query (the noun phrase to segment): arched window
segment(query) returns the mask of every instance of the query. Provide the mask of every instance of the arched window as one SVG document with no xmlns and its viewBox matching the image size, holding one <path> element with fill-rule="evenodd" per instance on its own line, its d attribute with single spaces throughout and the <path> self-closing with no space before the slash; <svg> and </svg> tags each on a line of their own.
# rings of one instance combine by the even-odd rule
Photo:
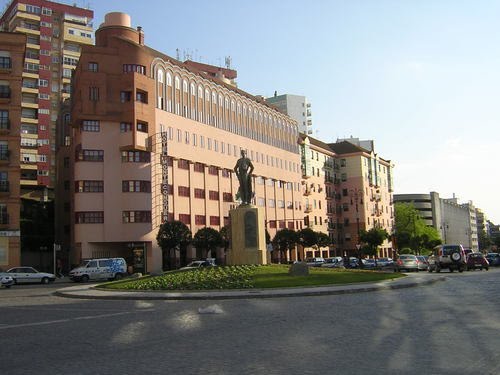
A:
<svg viewBox="0 0 500 375">
<path fill-rule="evenodd" d="M 186 93 L 188 92 L 188 84 L 186 80 L 183 80 L 183 92 L 187 92 Z"/>
<path fill-rule="evenodd" d="M 168 86 L 172 86 L 172 77 L 170 73 L 168 71 L 166 74 L 166 83 Z"/>
<path fill-rule="evenodd" d="M 179 77 L 176 76 L 175 79 L 175 87 L 176 89 L 180 89 L 180 81 Z"/>
<path fill-rule="evenodd" d="M 157 79 L 159 83 L 163 83 L 164 81 L 164 73 L 162 69 L 159 69 L 157 73 Z"/>
<path fill-rule="evenodd" d="M 215 103 L 217 102 L 216 98 L 217 96 L 215 92 L 212 92 L 212 103 L 216 104 Z"/>
<path fill-rule="evenodd" d="M 199 98 L 203 98 L 203 90 L 202 86 L 199 86 L 198 89 L 198 96 Z"/>
<path fill-rule="evenodd" d="M 194 83 L 191 83 L 190 86 L 191 95 L 195 95 L 196 93 L 195 87 Z"/>
</svg>

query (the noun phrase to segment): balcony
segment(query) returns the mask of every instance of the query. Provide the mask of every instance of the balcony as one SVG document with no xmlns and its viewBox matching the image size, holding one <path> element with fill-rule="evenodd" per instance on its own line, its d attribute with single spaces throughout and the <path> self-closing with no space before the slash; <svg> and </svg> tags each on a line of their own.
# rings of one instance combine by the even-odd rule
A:
<svg viewBox="0 0 500 375">
<path fill-rule="evenodd" d="M 305 208 L 304 212 L 307 213 L 311 213 L 312 211 L 312 206 L 310 205 L 306 205 Z"/>
<path fill-rule="evenodd" d="M 304 191 L 303 195 L 305 196 L 309 196 L 311 194 L 311 190 L 310 188 L 306 188 Z"/>
</svg>

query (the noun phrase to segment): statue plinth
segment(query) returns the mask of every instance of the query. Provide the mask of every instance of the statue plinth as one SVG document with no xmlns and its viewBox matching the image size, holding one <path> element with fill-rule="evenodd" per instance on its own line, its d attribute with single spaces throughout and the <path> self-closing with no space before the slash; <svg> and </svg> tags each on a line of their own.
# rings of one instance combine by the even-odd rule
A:
<svg viewBox="0 0 500 375">
<path fill-rule="evenodd" d="M 265 230 L 264 209 L 251 205 L 242 205 L 229 211 L 231 222 L 231 247 L 227 253 L 226 262 L 229 265 L 233 265 L 254 264 L 258 265 L 267 264 L 267 254 L 265 238 Z"/>
</svg>

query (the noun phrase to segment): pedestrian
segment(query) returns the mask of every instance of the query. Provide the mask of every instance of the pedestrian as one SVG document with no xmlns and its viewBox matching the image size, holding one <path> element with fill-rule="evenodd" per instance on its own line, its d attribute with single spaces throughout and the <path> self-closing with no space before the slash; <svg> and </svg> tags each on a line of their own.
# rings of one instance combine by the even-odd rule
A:
<svg viewBox="0 0 500 375">
<path fill-rule="evenodd" d="M 56 262 L 56 276 L 59 278 L 65 277 L 64 276 L 62 272 L 62 262 L 60 258 L 58 258 Z"/>
</svg>

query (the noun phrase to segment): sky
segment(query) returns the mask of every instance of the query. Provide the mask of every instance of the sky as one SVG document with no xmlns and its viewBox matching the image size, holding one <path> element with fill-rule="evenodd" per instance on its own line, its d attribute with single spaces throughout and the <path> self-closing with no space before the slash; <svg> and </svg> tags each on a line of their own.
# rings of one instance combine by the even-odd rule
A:
<svg viewBox="0 0 500 375">
<path fill-rule="evenodd" d="M 224 66 L 225 56 L 231 56 L 231 67 L 238 71 L 238 88 L 254 95 L 272 96 L 274 92 L 305 95 L 312 106 L 313 136 L 325 142 L 351 136 L 375 141 L 375 150 L 382 158 L 391 160 L 394 165 L 395 193 L 427 193 L 435 191 L 445 198 L 456 196 L 462 204 L 471 201 L 494 223 L 500 224 L 499 174 L 500 128 L 500 34 L 498 28 L 500 1 L 474 0 L 257 0 L 250 1 L 202 0 L 167 1 L 161 0 L 78 0 L 61 2 L 94 9 L 94 27 L 98 28 L 107 12 L 119 11 L 131 15 L 133 28 L 142 25 L 147 45 L 175 58 L 178 51 L 181 61 L 189 54 L 195 61 Z"/>
</svg>

